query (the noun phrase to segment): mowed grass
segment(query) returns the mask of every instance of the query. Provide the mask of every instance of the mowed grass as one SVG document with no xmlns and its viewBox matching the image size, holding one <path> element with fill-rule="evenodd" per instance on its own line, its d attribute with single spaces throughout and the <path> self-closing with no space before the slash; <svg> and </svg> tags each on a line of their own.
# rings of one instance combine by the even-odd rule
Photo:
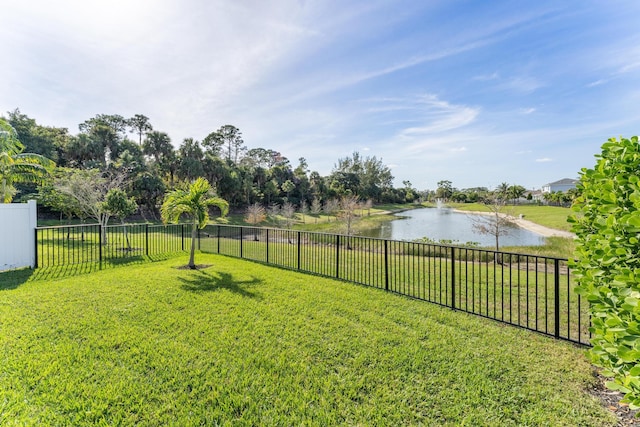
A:
<svg viewBox="0 0 640 427">
<path fill-rule="evenodd" d="M 504 212 L 508 213 L 514 216 L 524 215 L 524 219 L 528 220 L 547 227 L 567 231 L 571 231 L 571 224 L 567 222 L 567 218 L 572 212 L 570 208 L 551 206 L 525 205 L 509 205 L 504 207 Z M 449 205 L 457 209 L 467 211 L 490 211 L 487 207 L 480 203 L 471 203 L 467 204 L 461 203 L 451 203 Z"/>
<path fill-rule="evenodd" d="M 342 237 L 340 247 L 335 247 L 335 236 L 301 233 L 299 246 L 296 232 L 272 229 L 269 236 L 270 244 L 266 244 L 266 233 L 259 229 L 245 231 L 244 239 L 240 239 L 239 230 L 225 229 L 223 233 L 237 238 L 202 238 L 200 247 L 203 251 L 228 255 L 335 278 L 383 289 L 478 314 L 549 334 L 555 334 L 555 267 L 553 261 L 524 256 L 503 254 L 496 263 L 493 252 L 473 249 L 456 249 L 456 262 L 450 260 L 451 248 L 408 242 L 392 242 L 385 245 L 383 240 Z M 559 336 L 586 344 L 589 340 L 589 318 L 587 302 L 572 292 L 576 283 L 568 273 L 566 261 L 559 261 Z M 215 229 L 207 228 L 213 237 L 217 234 Z"/>
<path fill-rule="evenodd" d="M 501 250 L 518 253 L 533 255 L 552 257 L 565 258 L 570 259 L 574 257 L 576 242 L 574 238 L 568 237 L 545 237 L 545 245 L 531 246 L 506 246 L 501 248 Z"/>
<path fill-rule="evenodd" d="M 587 391 L 595 382 L 583 349 L 495 322 L 374 289 L 215 255 L 197 254 L 196 263 L 213 265 L 201 271 L 178 270 L 188 260 L 185 256 L 159 262 L 116 268 L 89 274 L 45 280 L 40 272 L 19 271 L 0 275 L 0 424 L 5 425 L 394 425 L 615 425 L 616 419 Z"/>
</svg>

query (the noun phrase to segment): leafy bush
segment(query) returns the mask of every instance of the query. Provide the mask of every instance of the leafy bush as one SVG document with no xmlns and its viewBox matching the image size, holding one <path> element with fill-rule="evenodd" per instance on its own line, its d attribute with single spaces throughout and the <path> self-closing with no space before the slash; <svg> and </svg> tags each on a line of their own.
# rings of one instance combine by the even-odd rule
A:
<svg viewBox="0 0 640 427">
<path fill-rule="evenodd" d="M 569 219 L 577 236 L 576 259 L 572 264 L 578 284 L 576 291 L 589 300 L 592 317 L 593 348 L 588 352 L 593 363 L 604 368 L 603 374 L 614 379 L 606 385 L 625 394 L 624 401 L 629 403 L 632 409 L 640 408 L 640 180 L 640 147 L 637 136 L 630 139 L 610 139 L 605 143 L 593 169 L 582 169 L 579 189 L 582 194 L 576 200 L 572 209 L 576 212 Z"/>
</svg>

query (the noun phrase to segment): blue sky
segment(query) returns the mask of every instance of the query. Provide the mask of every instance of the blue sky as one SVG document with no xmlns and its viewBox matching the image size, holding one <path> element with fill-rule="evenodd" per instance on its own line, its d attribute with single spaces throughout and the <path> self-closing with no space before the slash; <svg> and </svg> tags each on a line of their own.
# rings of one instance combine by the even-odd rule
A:
<svg viewBox="0 0 640 427">
<path fill-rule="evenodd" d="M 200 140 L 223 124 L 233 124 L 242 131 L 247 146 L 277 149 L 296 165 L 298 157 L 305 156 L 311 169 L 327 175 L 338 159 L 356 152 L 380 158 L 391 167 L 398 186 L 406 179 L 419 189 L 434 189 L 438 180 L 452 180 L 454 187 L 496 186 L 502 182 L 535 188 L 564 177 L 575 178 L 582 167 L 592 167 L 601 144 L 611 137 L 640 134 L 640 1 L 499 1 L 430 1 L 194 0 L 102 0 L 84 1 L 10 0 L 3 2 L 0 35 L 3 62 L 0 68 L 0 113 L 18 108 L 41 124 L 68 127 L 75 135 L 81 122 L 97 114 L 148 115 L 155 129 L 167 132 L 177 147 L 186 136 Z"/>
</svg>

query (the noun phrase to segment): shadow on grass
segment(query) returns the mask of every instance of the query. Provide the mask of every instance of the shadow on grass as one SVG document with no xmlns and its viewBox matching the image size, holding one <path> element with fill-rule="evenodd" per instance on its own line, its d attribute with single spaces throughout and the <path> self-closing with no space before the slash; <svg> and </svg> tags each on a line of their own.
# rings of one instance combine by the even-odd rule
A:
<svg viewBox="0 0 640 427">
<path fill-rule="evenodd" d="M 57 267 L 49 267 L 39 268 L 35 270 L 31 280 L 33 281 L 38 280 L 49 280 L 91 273 L 100 270 L 99 264 L 95 263 L 84 263 L 78 264 Z"/>
<path fill-rule="evenodd" d="M 125 266 L 132 265 L 142 264 L 149 261 L 137 256 L 136 258 L 123 259 L 105 260 L 102 264 L 95 262 L 72 264 L 63 266 L 47 267 L 37 268 L 34 272 L 31 281 L 40 280 L 50 280 L 81 275 L 87 274 L 103 270 Z"/>
<path fill-rule="evenodd" d="M 28 268 L 22 269 L 3 272 L 0 272 L 0 290 L 10 290 L 15 289 L 24 283 L 31 280 L 32 274 L 33 276 L 35 270 Z"/>
<path fill-rule="evenodd" d="M 35 269 L 28 268 L 3 272 L 0 272 L 0 290 L 8 290 L 15 289 L 26 282 L 33 281 L 43 281 L 75 276 L 86 274 L 109 269 L 132 265 L 138 265 L 166 260 L 180 256 L 182 252 L 172 253 L 159 254 L 148 256 L 138 256 L 123 258 L 119 258 L 105 259 L 101 266 L 99 262 L 87 262 L 60 266 L 42 267 Z"/>
<path fill-rule="evenodd" d="M 260 298 L 260 294 L 250 291 L 246 288 L 263 282 L 263 280 L 253 276 L 251 280 L 235 280 L 231 274 L 222 272 L 212 274 L 205 271 L 191 271 L 188 277 L 181 277 L 177 278 L 182 282 L 182 289 L 193 292 L 201 292 L 216 291 L 221 289 L 225 289 L 243 296 L 251 298 Z"/>
</svg>

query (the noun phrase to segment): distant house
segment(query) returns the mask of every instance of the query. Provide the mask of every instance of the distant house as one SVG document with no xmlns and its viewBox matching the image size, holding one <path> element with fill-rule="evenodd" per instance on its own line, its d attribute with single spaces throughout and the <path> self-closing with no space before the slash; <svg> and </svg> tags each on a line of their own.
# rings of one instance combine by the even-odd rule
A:
<svg viewBox="0 0 640 427">
<path fill-rule="evenodd" d="M 531 194 L 531 201 L 534 202 L 544 201 L 543 195 L 541 190 L 537 190 L 533 189 L 527 192 L 527 194 Z"/>
<path fill-rule="evenodd" d="M 579 181 L 575 179 L 564 178 L 558 181 L 546 184 L 542 186 L 541 191 L 542 193 L 563 192 L 576 188 Z"/>
</svg>

